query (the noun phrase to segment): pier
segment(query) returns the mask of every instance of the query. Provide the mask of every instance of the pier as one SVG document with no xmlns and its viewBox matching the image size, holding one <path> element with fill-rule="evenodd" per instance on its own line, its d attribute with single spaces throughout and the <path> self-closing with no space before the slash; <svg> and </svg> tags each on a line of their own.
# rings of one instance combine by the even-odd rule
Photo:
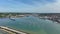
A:
<svg viewBox="0 0 60 34">
<path fill-rule="evenodd" d="M 0 25 L 0 30 L 2 30 L 10 34 L 27 34 L 29 33 L 24 32 L 11 29 L 7 27 L 1 26 Z"/>
</svg>

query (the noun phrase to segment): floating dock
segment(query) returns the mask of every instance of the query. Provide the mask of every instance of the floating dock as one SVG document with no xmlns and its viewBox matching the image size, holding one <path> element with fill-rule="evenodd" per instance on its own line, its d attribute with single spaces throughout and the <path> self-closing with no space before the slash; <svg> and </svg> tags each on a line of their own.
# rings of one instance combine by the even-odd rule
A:
<svg viewBox="0 0 60 34">
<path fill-rule="evenodd" d="M 0 26 L 0 30 L 2 30 L 11 34 L 28 34 L 28 33 L 15 30 L 8 28 L 9 27 Z"/>
</svg>

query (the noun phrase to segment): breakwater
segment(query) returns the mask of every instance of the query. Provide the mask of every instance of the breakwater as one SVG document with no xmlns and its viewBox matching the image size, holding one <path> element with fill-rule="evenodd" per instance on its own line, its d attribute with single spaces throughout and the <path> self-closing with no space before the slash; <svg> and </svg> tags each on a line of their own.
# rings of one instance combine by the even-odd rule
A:
<svg viewBox="0 0 60 34">
<path fill-rule="evenodd" d="M 9 27 L 0 26 L 0 30 L 2 30 L 11 34 L 28 34 L 28 33 L 15 30 L 8 28 Z"/>
</svg>

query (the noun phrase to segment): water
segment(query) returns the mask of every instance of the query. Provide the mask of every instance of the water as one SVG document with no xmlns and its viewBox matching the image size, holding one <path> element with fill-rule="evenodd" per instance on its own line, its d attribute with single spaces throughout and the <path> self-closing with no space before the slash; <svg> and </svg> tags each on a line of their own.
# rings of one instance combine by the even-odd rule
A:
<svg viewBox="0 0 60 34">
<path fill-rule="evenodd" d="M 31 34 L 60 34 L 60 24 L 58 24 L 55 22 L 49 20 L 41 19 L 37 18 L 39 17 L 30 16 L 28 17 L 16 18 L 15 17 L 15 21 L 11 20 L 8 18 L 1 18 L 0 21 L 0 26 L 6 26 L 14 29 L 19 30 L 30 33 Z"/>
</svg>

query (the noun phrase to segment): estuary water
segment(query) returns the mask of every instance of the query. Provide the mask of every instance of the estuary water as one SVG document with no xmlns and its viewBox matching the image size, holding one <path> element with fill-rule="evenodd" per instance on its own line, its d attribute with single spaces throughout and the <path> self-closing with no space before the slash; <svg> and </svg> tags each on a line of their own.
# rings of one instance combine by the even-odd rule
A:
<svg viewBox="0 0 60 34">
<path fill-rule="evenodd" d="M 60 24 L 57 23 L 46 19 L 41 19 L 37 17 L 31 16 L 27 17 L 17 18 L 15 18 L 15 21 L 8 18 L 0 18 L 0 26 L 6 26 L 20 31 L 26 32 L 32 34 L 60 34 Z"/>
</svg>

